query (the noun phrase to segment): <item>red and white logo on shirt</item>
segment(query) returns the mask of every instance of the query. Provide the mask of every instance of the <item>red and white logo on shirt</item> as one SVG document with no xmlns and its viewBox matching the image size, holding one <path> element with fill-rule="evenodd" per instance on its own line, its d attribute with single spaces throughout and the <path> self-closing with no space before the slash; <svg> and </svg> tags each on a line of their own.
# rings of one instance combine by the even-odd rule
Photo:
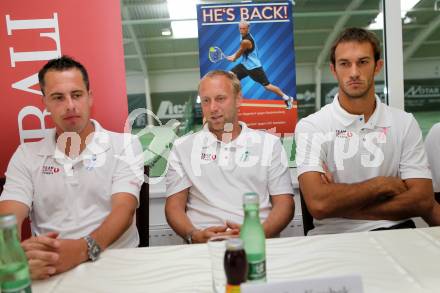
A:
<svg viewBox="0 0 440 293">
<path fill-rule="evenodd" d="M 353 135 L 353 133 L 344 129 L 340 130 L 336 130 L 336 137 L 343 138 L 351 138 Z"/>
<path fill-rule="evenodd" d="M 216 154 L 205 153 L 201 153 L 201 160 L 210 161 L 212 161 L 216 160 L 217 157 Z"/>
<path fill-rule="evenodd" d="M 51 175 L 58 173 L 60 170 L 60 168 L 52 166 L 43 166 L 42 169 L 42 174 Z"/>
</svg>

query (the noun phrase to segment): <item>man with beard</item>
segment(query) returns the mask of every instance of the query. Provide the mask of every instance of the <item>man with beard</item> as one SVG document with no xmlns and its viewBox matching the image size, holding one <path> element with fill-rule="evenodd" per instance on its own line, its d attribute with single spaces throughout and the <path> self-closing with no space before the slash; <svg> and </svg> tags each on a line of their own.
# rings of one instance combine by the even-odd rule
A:
<svg viewBox="0 0 440 293">
<path fill-rule="evenodd" d="M 234 73 L 220 70 L 208 72 L 199 83 L 199 93 L 203 115 L 207 121 L 202 130 L 176 140 L 168 159 L 168 171 L 166 176 L 167 196 L 165 211 L 168 223 L 176 232 L 189 243 L 204 243 L 211 237 L 221 235 L 238 234 L 244 217 L 242 199 L 245 192 L 256 192 L 260 199 L 260 216 L 266 237 L 276 237 L 291 221 L 294 212 L 293 189 L 287 165 L 287 156 L 278 137 L 265 132 L 248 128 L 245 123 L 238 121 L 238 113 L 242 98 L 240 83 Z"/>
<path fill-rule="evenodd" d="M 325 106 L 319 111 L 301 120 L 296 127 L 296 160 L 298 168 L 298 179 L 305 202 L 314 220 L 314 229 L 310 231 L 309 235 L 405 228 L 414 228 L 416 224 L 409 218 L 420 216 L 432 226 L 440 223 L 440 208 L 435 202 L 432 188 L 431 173 L 429 169 L 420 129 L 412 114 L 387 106 L 375 95 L 374 78 L 382 69 L 383 61 L 380 56 L 380 43 L 374 34 L 359 28 L 347 28 L 332 45 L 330 70 L 339 83 L 339 90 L 332 103 Z"/>
</svg>

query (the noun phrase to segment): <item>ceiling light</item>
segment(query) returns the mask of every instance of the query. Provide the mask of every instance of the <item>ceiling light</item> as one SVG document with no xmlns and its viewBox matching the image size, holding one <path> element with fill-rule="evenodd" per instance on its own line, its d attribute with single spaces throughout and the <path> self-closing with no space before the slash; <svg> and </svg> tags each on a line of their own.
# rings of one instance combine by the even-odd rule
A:
<svg viewBox="0 0 440 293">
<path fill-rule="evenodd" d="M 197 15 L 196 8 L 196 1 L 194 0 L 167 0 L 168 11 L 171 19 L 185 19 L 192 18 L 196 19 Z"/>
<path fill-rule="evenodd" d="M 401 2 L 401 18 L 404 18 L 408 12 L 414 8 L 420 1 L 421 0 L 406 0 Z"/>
<path fill-rule="evenodd" d="M 167 0 L 168 11 L 171 19 L 186 19 L 179 21 L 171 20 L 171 26 L 173 38 L 197 38 L 198 34 L 197 20 L 196 1 L 194 0 Z M 189 19 L 195 19 L 193 20 L 187 20 Z"/>
<path fill-rule="evenodd" d="M 383 30 L 384 24 L 383 12 L 380 12 L 376 17 L 367 27 L 368 30 Z"/>
<path fill-rule="evenodd" d="M 406 0 L 401 2 L 401 18 L 403 19 L 404 23 L 405 24 L 410 23 L 415 20 L 413 19 L 415 18 L 410 18 L 405 20 L 405 16 L 406 17 L 408 12 L 414 8 L 420 1 L 421 0 Z M 372 22 L 367 27 L 368 30 L 383 30 L 384 25 L 383 24 L 384 21 L 383 12 L 380 12 Z"/>
<path fill-rule="evenodd" d="M 162 36 L 170 36 L 171 34 L 171 30 L 168 28 L 163 28 L 161 32 Z"/>
<path fill-rule="evenodd" d="M 403 24 L 408 24 L 412 23 L 416 21 L 416 18 L 414 17 L 410 17 L 406 15 L 405 15 L 403 19 Z"/>
<path fill-rule="evenodd" d="M 195 20 L 187 20 L 183 21 L 173 21 L 171 22 L 171 26 L 174 38 L 197 38 L 198 36 L 198 32 L 197 21 Z"/>
</svg>

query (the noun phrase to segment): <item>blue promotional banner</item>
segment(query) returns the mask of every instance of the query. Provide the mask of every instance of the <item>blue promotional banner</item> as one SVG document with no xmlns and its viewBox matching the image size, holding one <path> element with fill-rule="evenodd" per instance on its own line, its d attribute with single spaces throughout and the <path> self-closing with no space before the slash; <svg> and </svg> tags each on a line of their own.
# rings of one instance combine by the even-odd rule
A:
<svg viewBox="0 0 440 293">
<path fill-rule="evenodd" d="M 296 101 L 296 79 L 292 11 L 292 4 L 287 1 L 282 2 L 262 3 L 224 4 L 201 4 L 197 5 L 199 41 L 199 59 L 201 77 L 211 70 L 220 69 L 234 71 L 241 81 L 243 97 L 245 98 L 241 113 L 249 112 L 257 114 L 243 115 L 247 117 L 258 117 L 259 121 L 250 121 L 252 127 L 269 129 L 275 126 L 280 133 L 292 133 L 297 119 L 295 100 L 291 108 L 287 103 L 288 98 L 293 97 Z M 240 119 L 249 124 L 241 115 Z M 269 115 L 264 115 L 263 111 Z"/>
</svg>

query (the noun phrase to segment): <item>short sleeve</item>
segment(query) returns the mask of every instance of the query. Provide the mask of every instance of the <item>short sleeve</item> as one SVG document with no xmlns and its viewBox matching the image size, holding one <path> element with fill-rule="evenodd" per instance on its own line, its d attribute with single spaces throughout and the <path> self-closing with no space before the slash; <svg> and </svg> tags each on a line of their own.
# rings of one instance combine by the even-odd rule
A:
<svg viewBox="0 0 440 293">
<path fill-rule="evenodd" d="M 290 194 L 294 195 L 293 190 L 292 182 L 288 166 L 288 161 L 286 153 L 279 139 L 277 138 L 274 143 L 271 162 L 269 167 L 268 182 L 268 190 L 270 195 Z"/>
<path fill-rule="evenodd" d="M 185 171 L 182 160 L 180 156 L 178 151 L 179 143 L 178 139 L 173 146 L 171 150 L 170 154 L 168 158 L 168 168 L 166 176 L 166 193 L 167 197 L 168 197 L 187 188 L 193 186 Z"/>
<path fill-rule="evenodd" d="M 403 180 L 411 178 L 425 178 L 430 179 L 432 178 L 427 159 L 423 142 L 422 135 L 421 131 L 413 115 L 409 114 L 411 119 L 408 127 L 403 139 L 402 144 L 402 153 L 400 162 L 399 166 L 400 176 Z"/>
<path fill-rule="evenodd" d="M 318 132 L 311 122 L 303 119 L 297 125 L 295 131 L 296 153 L 297 174 L 300 175 L 307 172 L 319 172 L 323 173 L 322 163 L 325 159 L 323 147 L 327 140 L 326 136 L 323 132 Z"/>
<path fill-rule="evenodd" d="M 12 157 L 8 165 L 6 173 L 6 182 L 2 193 L 0 197 L 0 201 L 9 200 L 13 200 L 18 201 L 25 204 L 31 209 L 32 206 L 34 189 L 33 186 L 31 173 L 28 167 L 29 165 L 29 161 L 26 157 L 25 152 L 22 145 L 20 145 Z"/>
<path fill-rule="evenodd" d="M 139 194 L 141 186 L 144 181 L 144 158 L 140 141 L 136 136 L 129 134 L 124 134 L 124 145 L 121 153 L 117 155 L 118 160 L 116 165 L 116 169 L 112 177 L 112 187 L 111 191 L 113 195 L 117 193 L 129 193 L 136 197 L 139 201 Z"/>
<path fill-rule="evenodd" d="M 425 142 L 425 146 L 427 154 L 429 164 L 431 169 L 433 180 L 434 192 L 440 192 L 440 155 L 439 157 L 440 149 L 440 123 L 437 123 L 431 128 L 426 137 Z"/>
</svg>

